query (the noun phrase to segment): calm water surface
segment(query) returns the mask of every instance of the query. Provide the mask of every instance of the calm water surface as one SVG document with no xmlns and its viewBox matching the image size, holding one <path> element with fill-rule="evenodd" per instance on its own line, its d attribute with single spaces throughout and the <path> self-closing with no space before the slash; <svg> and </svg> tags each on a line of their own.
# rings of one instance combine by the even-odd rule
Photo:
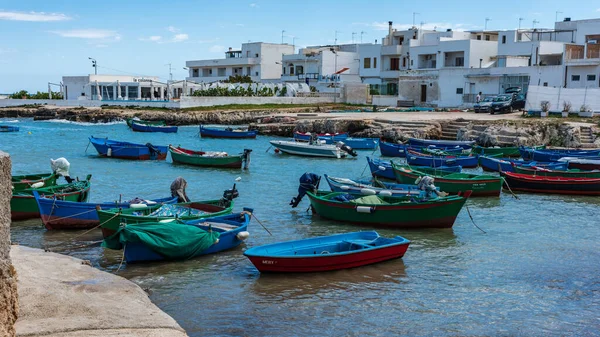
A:
<svg viewBox="0 0 600 337">
<path fill-rule="evenodd" d="M 362 151 L 355 160 L 311 159 L 275 154 L 269 149 L 268 137 L 260 136 L 255 140 L 219 140 L 199 139 L 196 127 L 181 127 L 178 134 L 145 134 L 132 132 L 123 124 L 99 125 L 59 122 L 34 122 L 29 119 L 9 119 L 0 122 L 21 126 L 21 132 L 0 134 L 0 149 L 11 154 L 14 174 L 49 171 L 49 158 L 67 157 L 71 164 L 71 175 L 82 177 L 93 173 L 91 201 L 110 201 L 122 198 L 168 196 L 170 183 L 180 175 L 188 181 L 188 195 L 193 199 L 215 199 L 236 182 L 241 196 L 235 201 L 237 212 L 244 206 L 254 208 L 256 217 L 273 232 L 271 237 L 254 219 L 250 226 L 251 237 L 237 249 L 182 262 L 124 265 L 118 274 L 131 280 L 150 292 L 152 301 L 177 320 L 190 336 L 484 336 L 579 336 L 600 335 L 600 198 L 519 194 L 519 201 L 504 193 L 500 198 L 475 198 L 467 202 L 474 220 L 487 234 L 474 227 L 464 208 L 452 229 L 428 230 L 377 230 L 383 235 L 408 237 L 413 242 L 404 258 L 361 268 L 316 274 L 286 275 L 260 275 L 242 253 L 248 247 L 282 241 L 371 228 L 322 220 L 306 211 L 309 204 L 306 198 L 296 210 L 287 205 L 297 191 L 298 178 L 305 172 L 355 178 L 366 175 L 366 157 L 371 151 Z M 89 135 L 120 140 L 163 145 L 172 144 L 190 148 L 237 153 L 248 147 L 253 150 L 250 171 L 207 169 L 175 165 L 170 162 L 130 161 L 98 157 L 92 145 L 87 148 Z M 115 273 L 121 261 L 122 252 L 103 249 L 93 242 L 101 240 L 100 230 L 70 240 L 83 232 L 45 231 L 39 219 L 12 223 L 12 240 L 24 245 L 52 250 L 91 261 L 96 268 Z"/>
</svg>

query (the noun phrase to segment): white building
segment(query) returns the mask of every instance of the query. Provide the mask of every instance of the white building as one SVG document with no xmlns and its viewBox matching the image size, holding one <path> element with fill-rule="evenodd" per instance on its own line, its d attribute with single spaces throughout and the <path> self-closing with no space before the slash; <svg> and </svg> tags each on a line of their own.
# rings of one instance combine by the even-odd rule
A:
<svg viewBox="0 0 600 337">
<path fill-rule="evenodd" d="M 225 59 L 200 60 L 186 61 L 186 66 L 189 70 L 189 75 L 186 80 L 196 82 L 213 82 L 226 80 L 231 76 L 249 76 L 255 82 L 268 82 L 279 81 L 281 76 L 281 64 L 283 55 L 294 54 L 294 46 L 286 44 L 276 44 L 259 42 L 242 44 L 241 50 L 234 50 L 231 48 L 225 52 Z"/>
</svg>

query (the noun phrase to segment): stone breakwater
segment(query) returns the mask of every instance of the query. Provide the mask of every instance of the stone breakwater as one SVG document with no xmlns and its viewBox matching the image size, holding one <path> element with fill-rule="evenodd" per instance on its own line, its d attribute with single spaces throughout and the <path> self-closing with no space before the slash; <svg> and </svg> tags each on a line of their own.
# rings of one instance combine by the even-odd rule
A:
<svg viewBox="0 0 600 337">
<path fill-rule="evenodd" d="M 326 113 L 322 107 L 243 110 L 189 111 L 179 110 L 151 110 L 119 108 L 69 108 L 45 106 L 37 107 L 20 107 L 0 109 L 0 117 L 32 117 L 36 120 L 61 119 L 77 122 L 101 123 L 118 121 L 134 117 L 146 120 L 164 120 L 170 125 L 195 125 L 202 124 L 247 125 L 265 135 L 291 137 L 295 131 L 323 133 L 347 132 L 354 137 L 368 137 L 381 138 L 395 142 L 406 141 L 409 137 L 432 139 L 474 140 L 480 145 L 485 146 L 547 145 L 573 148 L 582 147 L 600 147 L 598 121 L 590 119 L 583 123 L 569 122 L 554 118 L 523 118 L 518 115 L 510 115 L 501 120 L 487 118 L 475 114 L 463 113 L 461 119 L 452 113 L 398 114 L 354 113 Z"/>
</svg>

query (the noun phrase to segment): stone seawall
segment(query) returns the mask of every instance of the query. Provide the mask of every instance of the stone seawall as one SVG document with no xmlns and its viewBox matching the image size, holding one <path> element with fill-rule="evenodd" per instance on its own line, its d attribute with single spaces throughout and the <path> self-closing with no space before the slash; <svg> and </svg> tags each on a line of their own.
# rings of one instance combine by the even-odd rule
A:
<svg viewBox="0 0 600 337">
<path fill-rule="evenodd" d="M 11 223 L 10 212 L 10 200 L 12 196 L 11 185 L 11 160 L 9 154 L 0 151 L 0 336 L 15 336 L 15 330 L 14 325 L 18 316 L 17 274 L 10 257 L 10 227 Z"/>
</svg>

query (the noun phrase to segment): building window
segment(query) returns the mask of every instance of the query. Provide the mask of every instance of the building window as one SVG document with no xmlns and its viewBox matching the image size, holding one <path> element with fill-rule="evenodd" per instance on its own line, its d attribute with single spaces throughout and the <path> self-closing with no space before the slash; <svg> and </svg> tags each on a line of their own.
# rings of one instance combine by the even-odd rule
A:
<svg viewBox="0 0 600 337">
<path fill-rule="evenodd" d="M 414 64 L 412 59 L 410 62 L 411 66 L 415 65 Z"/>
<path fill-rule="evenodd" d="M 490 41 L 490 36 L 489 35 L 485 35 L 485 39 L 486 41 Z"/>
<path fill-rule="evenodd" d="M 257 53 L 256 52 L 255 57 L 259 57 L 259 54 Z"/>
<path fill-rule="evenodd" d="M 545 87 L 549 86 L 548 85 L 548 82 L 544 82 L 543 85 Z"/>
<path fill-rule="evenodd" d="M 481 35 L 477 35 L 477 40 L 481 40 Z"/>
<path fill-rule="evenodd" d="M 497 67 L 506 67 L 506 58 L 504 57 L 498 57 L 497 63 Z"/>
<path fill-rule="evenodd" d="M 595 81 L 596 79 L 596 75 L 594 74 L 590 75 L 587 75 L 587 81 Z"/>
<path fill-rule="evenodd" d="M 374 57 L 373 60 L 373 68 L 377 68 L 377 57 Z"/>
<path fill-rule="evenodd" d="M 464 57 L 456 57 L 455 62 L 455 66 L 458 67 L 463 67 L 464 65 Z"/>
<path fill-rule="evenodd" d="M 395 71 L 399 70 L 399 58 L 391 58 L 390 61 L 390 70 Z"/>
<path fill-rule="evenodd" d="M 218 73 L 217 75 L 221 77 L 224 76 L 226 76 L 226 68 L 218 68 L 217 71 L 218 69 Z"/>
<path fill-rule="evenodd" d="M 456 94 L 463 94 L 463 88 L 457 88 L 456 90 Z"/>
<path fill-rule="evenodd" d="M 571 80 L 574 81 L 580 81 L 580 75 L 572 75 Z"/>
<path fill-rule="evenodd" d="M 506 35 L 503 35 L 502 38 L 502 44 L 505 44 L 506 42 Z"/>
<path fill-rule="evenodd" d="M 366 69 L 371 68 L 371 58 L 364 58 L 363 65 L 364 68 Z"/>
<path fill-rule="evenodd" d="M 258 76 L 260 74 L 257 72 L 255 72 L 255 75 Z"/>
<path fill-rule="evenodd" d="M 247 72 L 247 76 L 250 76 L 251 74 L 251 67 L 248 67 L 246 68 Z M 285 72 L 284 73 L 285 75 Z"/>
</svg>

